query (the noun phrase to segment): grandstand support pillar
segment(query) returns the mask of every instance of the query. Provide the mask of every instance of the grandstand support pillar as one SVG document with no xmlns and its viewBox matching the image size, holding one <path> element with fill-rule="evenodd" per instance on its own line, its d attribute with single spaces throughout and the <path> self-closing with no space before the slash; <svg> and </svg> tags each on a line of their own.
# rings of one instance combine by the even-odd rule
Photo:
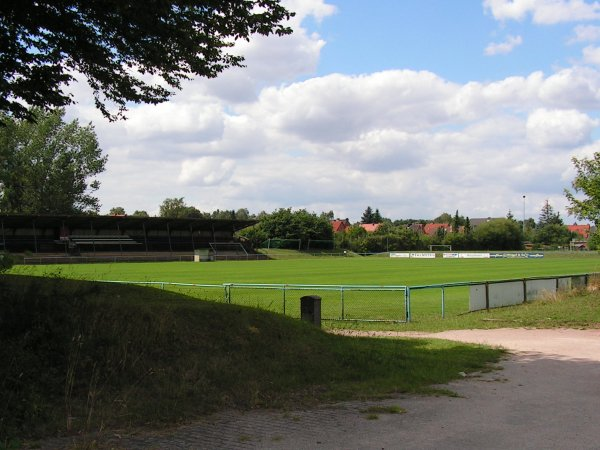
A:
<svg viewBox="0 0 600 450">
<path fill-rule="evenodd" d="M 32 225 L 34 236 L 34 245 L 35 253 L 38 253 L 37 234 L 37 232 L 35 224 L 35 220 L 32 220 Z"/>
<path fill-rule="evenodd" d="M 4 222 L 2 219 L 1 223 L 2 239 L 3 244 L 3 248 L 6 252 L 6 240 L 5 235 Z"/>
<path fill-rule="evenodd" d="M 148 253 L 148 247 L 147 236 L 147 232 L 145 224 L 145 222 L 142 223 L 144 237 L 145 249 L 147 255 Z"/>
<path fill-rule="evenodd" d="M 118 234 L 119 236 L 123 235 L 121 233 L 120 227 L 118 222 L 116 223 L 117 227 Z M 120 254 L 122 255 L 123 253 L 122 244 L 120 240 L 119 242 Z"/>
<path fill-rule="evenodd" d="M 172 244 L 170 230 L 169 224 L 167 221 L 167 232 L 169 245 L 169 249 L 172 254 Z"/>
<path fill-rule="evenodd" d="M 215 231 L 214 226 L 214 222 L 211 222 L 212 238 L 212 242 L 216 242 Z"/>
<path fill-rule="evenodd" d="M 193 228 L 191 224 L 190 223 L 189 229 L 190 227 L 190 233 L 192 248 L 192 252 L 194 252 L 195 248 L 193 234 Z"/>
<path fill-rule="evenodd" d="M 95 239 L 94 238 L 95 234 L 92 221 L 90 221 L 90 227 L 92 239 L 92 243 L 93 253 L 95 257 L 96 255 Z"/>
</svg>

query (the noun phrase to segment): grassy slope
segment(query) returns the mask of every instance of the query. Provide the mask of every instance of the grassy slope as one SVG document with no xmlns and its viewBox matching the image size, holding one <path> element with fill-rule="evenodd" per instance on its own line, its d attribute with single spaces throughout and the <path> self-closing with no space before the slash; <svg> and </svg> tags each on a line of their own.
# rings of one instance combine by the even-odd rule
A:
<svg viewBox="0 0 600 450">
<path fill-rule="evenodd" d="M 330 335 L 305 323 L 258 310 L 195 300 L 164 291 L 133 286 L 118 286 L 79 281 L 0 275 L 0 395 L 0 445 L 12 437 L 26 438 L 152 424 L 166 424 L 189 420 L 204 413 L 226 407 L 249 408 L 364 396 L 376 396 L 393 392 L 418 392 L 456 377 L 458 372 L 474 370 L 499 357 L 499 351 L 443 341 L 359 339 Z"/>
</svg>

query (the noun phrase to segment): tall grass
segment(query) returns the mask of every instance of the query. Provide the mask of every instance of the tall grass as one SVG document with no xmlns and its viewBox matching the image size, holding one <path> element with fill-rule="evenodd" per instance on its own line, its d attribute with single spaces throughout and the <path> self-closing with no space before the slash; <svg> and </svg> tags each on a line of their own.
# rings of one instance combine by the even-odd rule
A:
<svg viewBox="0 0 600 450">
<path fill-rule="evenodd" d="M 499 351 L 477 346 L 435 341 L 359 339 L 330 335 L 309 324 L 260 310 L 191 299 L 174 293 L 133 286 L 118 286 L 71 280 L 0 275 L 0 413 L 0 444 L 12 438 L 32 438 L 147 425 L 162 425 L 188 421 L 205 413 L 228 407 L 241 408 L 272 407 L 335 399 L 387 395 L 393 392 L 418 392 L 457 377 L 459 372 L 475 370 L 500 357 Z"/>
</svg>

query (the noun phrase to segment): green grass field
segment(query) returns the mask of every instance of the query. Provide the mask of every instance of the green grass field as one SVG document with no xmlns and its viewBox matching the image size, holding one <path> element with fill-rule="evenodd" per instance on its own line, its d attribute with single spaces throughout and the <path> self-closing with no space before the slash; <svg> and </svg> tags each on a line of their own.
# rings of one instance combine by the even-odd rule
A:
<svg viewBox="0 0 600 450">
<path fill-rule="evenodd" d="M 437 259 L 433 260 L 399 259 L 380 257 L 287 259 L 262 261 L 225 261 L 206 263 L 174 262 L 164 263 L 117 263 L 35 266 L 16 266 L 10 273 L 53 276 L 91 280 L 105 280 L 188 283 L 221 285 L 227 283 L 401 286 L 425 285 L 458 282 L 496 280 L 600 272 L 600 257 L 597 253 L 566 254 L 548 254 L 544 259 Z M 232 287 L 230 300 L 234 303 L 259 307 L 297 317 L 299 313 L 299 300 L 302 295 L 315 294 L 322 296 L 323 317 L 327 319 L 343 319 L 404 320 L 405 313 L 403 292 L 347 290 L 343 292 L 312 289 L 308 291 L 294 289 L 278 290 Z M 427 317 L 440 317 L 442 313 L 441 288 L 412 291 L 411 298 L 412 320 L 421 320 Z M 444 314 L 449 317 L 468 312 L 468 287 L 456 287 L 444 289 Z M 225 299 L 224 288 L 166 287 L 195 297 L 217 300 Z"/>
</svg>

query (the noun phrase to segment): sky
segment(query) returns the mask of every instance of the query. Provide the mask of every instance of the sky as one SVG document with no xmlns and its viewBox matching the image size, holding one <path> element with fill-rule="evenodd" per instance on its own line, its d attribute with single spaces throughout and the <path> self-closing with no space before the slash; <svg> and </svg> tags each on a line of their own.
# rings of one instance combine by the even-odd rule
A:
<svg viewBox="0 0 600 450">
<path fill-rule="evenodd" d="M 336 217 L 357 222 L 368 205 L 390 219 L 432 219 L 445 212 L 471 217 L 505 217 L 509 211 L 518 219 L 538 216 L 546 200 L 570 224 L 577 219 L 568 215 L 564 188 L 570 188 L 575 172 L 571 158 L 589 157 L 600 150 L 600 2 L 585 0 L 288 0 L 281 2 L 297 14 L 289 23 L 295 33 L 285 37 L 260 37 L 236 44 L 235 50 L 246 57 L 246 67 L 227 70 L 214 80 L 198 78 L 187 83 L 168 102 L 158 105 L 132 105 L 125 121 L 109 122 L 94 108 L 92 95 L 83 80 L 71 86 L 77 104 L 67 108 L 67 118 L 93 124 L 108 161 L 106 171 L 99 176 L 101 214 L 121 205 L 130 214 L 139 209 L 156 216 L 163 199 L 183 197 L 185 202 L 205 212 L 246 208 L 252 213 L 290 207 L 318 213 L 332 211 Z"/>
</svg>

